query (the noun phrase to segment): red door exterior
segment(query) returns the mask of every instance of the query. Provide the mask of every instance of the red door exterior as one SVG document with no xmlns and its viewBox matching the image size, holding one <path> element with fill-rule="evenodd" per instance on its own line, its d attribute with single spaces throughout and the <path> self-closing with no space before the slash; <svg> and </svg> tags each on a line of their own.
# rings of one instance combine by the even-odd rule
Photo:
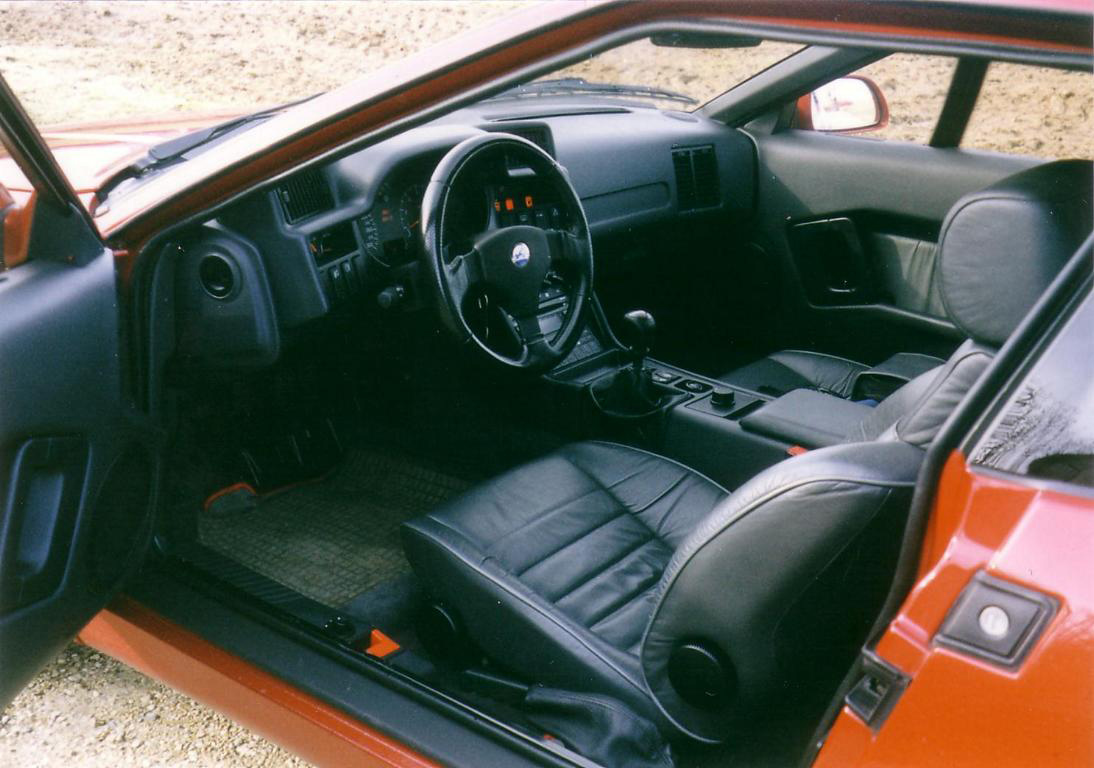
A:
<svg viewBox="0 0 1094 768">
<path fill-rule="evenodd" d="M 920 579 L 878 645 L 877 654 L 911 678 L 911 683 L 876 734 L 845 707 L 815 763 L 820 766 L 880 765 L 891 766 L 953 765 L 958 766 L 1094 766 L 1094 583 L 1091 566 L 1094 555 L 1094 516 L 1090 499 L 1037 488 L 970 469 L 962 455 L 954 453 L 945 468 L 922 555 Z M 1019 668 L 1009 671 L 932 643 L 945 616 L 973 574 L 981 571 L 1059 599 L 1060 608 Z"/>
</svg>

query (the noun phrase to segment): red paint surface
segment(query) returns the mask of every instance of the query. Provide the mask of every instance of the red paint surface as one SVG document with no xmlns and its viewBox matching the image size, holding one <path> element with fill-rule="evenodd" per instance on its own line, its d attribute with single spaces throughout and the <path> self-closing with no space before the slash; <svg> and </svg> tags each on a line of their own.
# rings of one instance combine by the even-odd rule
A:
<svg viewBox="0 0 1094 768">
<path fill-rule="evenodd" d="M 1027 487 L 1019 483 L 969 471 L 962 455 L 954 454 L 945 467 L 931 527 L 925 542 L 921 578 L 878 645 L 877 652 L 913 679 L 877 735 L 846 709 L 840 715 L 818 759 L 817 766 L 877 765 L 890 766 L 1094 766 L 1094 581 L 1091 564 L 1094 559 L 1094 507 L 1089 499 Z M 1018 671 L 1007 670 L 932 645 L 931 640 L 948 611 L 973 574 L 982 569 L 995 576 L 1058 598 L 1062 606 Z"/>
<path fill-rule="evenodd" d="M 125 597 L 102 612 L 80 634 L 81 641 L 210 706 L 319 766 L 394 766 L 400 768 L 435 768 L 436 764 L 389 737 L 208 642 Z"/>
</svg>

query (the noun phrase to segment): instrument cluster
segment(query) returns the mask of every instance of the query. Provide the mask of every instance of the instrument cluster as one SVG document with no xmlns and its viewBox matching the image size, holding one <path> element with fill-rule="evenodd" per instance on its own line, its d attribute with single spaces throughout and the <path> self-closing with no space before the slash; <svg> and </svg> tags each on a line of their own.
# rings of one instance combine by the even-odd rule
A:
<svg viewBox="0 0 1094 768">
<path fill-rule="evenodd" d="M 413 261 L 418 256 L 417 233 L 420 223 L 422 202 L 429 175 L 415 174 L 397 174 L 382 183 L 376 194 L 372 208 L 358 220 L 363 248 L 369 259 L 385 267 L 395 267 Z"/>
</svg>

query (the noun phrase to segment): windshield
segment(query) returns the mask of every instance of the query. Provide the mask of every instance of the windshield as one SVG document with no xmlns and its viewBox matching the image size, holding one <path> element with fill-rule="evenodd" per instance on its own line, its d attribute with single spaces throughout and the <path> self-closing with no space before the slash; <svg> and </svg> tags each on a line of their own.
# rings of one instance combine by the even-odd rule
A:
<svg viewBox="0 0 1094 768">
<path fill-rule="evenodd" d="M 694 110 L 741 82 L 802 49 L 800 44 L 766 41 L 745 47 L 725 48 L 689 48 L 658 45 L 644 38 L 592 56 L 584 61 L 568 66 L 536 80 L 531 85 L 547 83 L 553 86 L 578 78 L 586 83 L 615 86 L 619 96 L 642 99 L 660 107 L 679 110 Z"/>
<path fill-rule="evenodd" d="M 0 2 L 5 25 L 0 70 L 37 124 L 47 127 L 149 117 L 207 114 L 244 114 L 330 90 L 453 35 L 487 23 L 522 6 L 516 2 L 355 2 L 208 1 L 65 2 Z"/>
</svg>

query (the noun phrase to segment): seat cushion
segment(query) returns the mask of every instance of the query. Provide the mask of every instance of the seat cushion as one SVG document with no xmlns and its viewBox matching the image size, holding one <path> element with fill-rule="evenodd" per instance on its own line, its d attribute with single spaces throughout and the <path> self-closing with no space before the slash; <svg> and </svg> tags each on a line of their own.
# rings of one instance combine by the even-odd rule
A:
<svg viewBox="0 0 1094 768">
<path fill-rule="evenodd" d="M 660 718 L 651 708 L 636 655 L 653 607 L 653 596 L 659 579 L 677 547 L 726 494 L 726 490 L 684 466 L 652 454 L 615 444 L 590 442 L 571 445 L 492 480 L 403 527 L 404 546 L 409 562 L 434 597 L 456 610 L 470 635 L 488 655 L 504 660 L 520 659 L 519 672 L 535 681 L 581 691 L 609 692 L 655 722 Z"/>
<path fill-rule="evenodd" d="M 783 350 L 744 366 L 719 377 L 723 381 L 735 387 L 767 395 L 780 396 L 796 389 L 811 389 L 829 393 L 841 397 L 850 397 L 857 374 L 869 368 L 864 364 L 839 357 L 813 352 L 794 350 Z"/>
</svg>

